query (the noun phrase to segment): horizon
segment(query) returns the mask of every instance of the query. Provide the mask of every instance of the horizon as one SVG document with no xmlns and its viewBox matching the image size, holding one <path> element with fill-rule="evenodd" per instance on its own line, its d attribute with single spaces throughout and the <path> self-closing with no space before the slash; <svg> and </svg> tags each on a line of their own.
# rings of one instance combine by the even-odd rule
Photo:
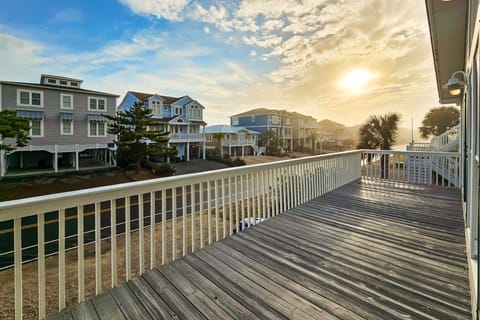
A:
<svg viewBox="0 0 480 320">
<path fill-rule="evenodd" d="M 365 122 L 369 115 L 397 112 L 403 116 L 398 126 L 410 128 L 412 116 L 417 129 L 428 110 L 439 105 L 438 100 L 425 4 L 415 0 L 396 2 L 383 0 L 361 1 L 309 1 L 281 0 L 277 1 L 261 0 L 226 1 L 124 0 L 96 3 L 19 0 L 5 4 L 0 16 L 0 57 L 3 81 L 37 82 L 42 73 L 60 75 L 83 79 L 83 88 L 120 94 L 119 104 L 127 91 L 148 92 L 171 96 L 189 95 L 207 107 L 204 118 L 209 125 L 229 123 L 229 116 L 255 108 L 283 109 L 309 115 L 319 120 L 328 119 L 350 127 Z"/>
</svg>

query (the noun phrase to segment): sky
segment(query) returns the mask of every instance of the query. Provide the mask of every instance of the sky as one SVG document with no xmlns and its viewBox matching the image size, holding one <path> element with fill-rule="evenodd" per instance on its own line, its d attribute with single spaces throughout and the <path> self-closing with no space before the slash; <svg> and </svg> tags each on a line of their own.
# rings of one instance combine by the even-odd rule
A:
<svg viewBox="0 0 480 320">
<path fill-rule="evenodd" d="M 423 0 L 238 0 L 121 0 L 115 1 L 5 0 L 0 11 L 0 79 L 8 81 L 38 82 L 42 73 L 66 76 L 83 79 L 82 88 L 118 94 L 121 100 L 128 90 L 172 96 L 188 95 L 206 107 L 204 118 L 208 124 L 229 123 L 229 116 L 257 107 L 281 109 L 308 114 L 319 120 L 330 119 L 349 126 L 363 123 L 369 115 L 397 112 L 402 116 L 401 126 L 410 127 L 412 116 L 417 127 L 428 110 L 438 105 L 438 100 L 425 5 Z"/>
</svg>

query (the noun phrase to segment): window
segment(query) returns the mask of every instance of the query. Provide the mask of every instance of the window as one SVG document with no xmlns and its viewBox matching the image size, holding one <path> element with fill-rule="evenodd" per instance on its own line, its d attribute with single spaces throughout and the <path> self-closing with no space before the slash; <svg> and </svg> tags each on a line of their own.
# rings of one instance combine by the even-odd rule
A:
<svg viewBox="0 0 480 320">
<path fill-rule="evenodd" d="M 105 137 L 106 135 L 106 131 L 105 124 L 107 123 L 103 122 L 89 121 L 89 137 Z"/>
<path fill-rule="evenodd" d="M 61 94 L 60 97 L 60 107 L 63 109 L 72 109 L 73 107 L 73 95 L 65 94 Z"/>
<path fill-rule="evenodd" d="M 251 122 L 255 122 L 255 116 L 251 116 Z"/>
<path fill-rule="evenodd" d="M 285 123 L 286 121 L 286 125 L 291 125 L 291 118 L 286 118 Z"/>
<path fill-rule="evenodd" d="M 182 115 L 182 107 L 176 107 L 175 110 L 175 114 L 178 115 Z"/>
<path fill-rule="evenodd" d="M 97 98 L 89 97 L 88 100 L 88 109 L 91 111 L 105 111 L 106 109 L 106 99 L 104 98 Z"/>
<path fill-rule="evenodd" d="M 280 124 L 280 117 L 278 116 L 273 116 L 272 114 L 271 119 L 271 123 L 274 124 Z"/>
<path fill-rule="evenodd" d="M 17 90 L 17 103 L 18 105 L 27 106 L 39 107 L 43 107 L 42 103 L 43 97 L 43 92 L 24 90 Z"/>
<path fill-rule="evenodd" d="M 231 122 L 233 127 L 234 126 L 235 126 L 239 124 L 239 119 L 235 117 L 232 117 Z"/>
<path fill-rule="evenodd" d="M 76 82 L 70 82 L 70 85 L 73 87 L 78 87 L 78 83 Z"/>
<path fill-rule="evenodd" d="M 61 134 L 64 135 L 73 135 L 73 121 L 68 119 L 64 119 L 62 120 L 61 121 Z"/>
<path fill-rule="evenodd" d="M 56 80 L 54 79 L 48 79 L 48 83 L 52 84 L 56 84 Z"/>
<path fill-rule="evenodd" d="M 207 135 L 207 141 L 211 142 L 212 140 L 212 135 L 208 134 L 210 135 Z"/>
<path fill-rule="evenodd" d="M 31 137 L 43 137 L 43 120 L 30 120 L 29 123 L 30 128 L 29 135 Z"/>
<path fill-rule="evenodd" d="M 68 82 L 65 80 L 61 80 L 58 82 L 62 85 L 68 85 Z"/>
<path fill-rule="evenodd" d="M 162 102 L 160 101 L 153 100 L 152 102 L 151 100 L 151 107 L 153 114 L 158 115 L 161 113 Z"/>
</svg>

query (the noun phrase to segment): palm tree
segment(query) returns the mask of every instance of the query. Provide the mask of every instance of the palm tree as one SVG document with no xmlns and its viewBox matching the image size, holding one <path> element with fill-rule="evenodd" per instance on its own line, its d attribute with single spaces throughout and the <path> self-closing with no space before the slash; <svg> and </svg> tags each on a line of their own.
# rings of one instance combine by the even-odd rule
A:
<svg viewBox="0 0 480 320">
<path fill-rule="evenodd" d="M 388 114 L 379 116 L 375 115 L 370 116 L 365 123 L 361 126 L 359 131 L 360 137 L 357 149 L 372 149 L 391 150 L 391 148 L 394 144 L 397 136 L 398 128 L 398 123 L 400 119 L 400 115 L 396 113 L 390 113 Z M 381 155 L 381 178 L 388 178 L 388 166 L 389 156 Z"/>
</svg>

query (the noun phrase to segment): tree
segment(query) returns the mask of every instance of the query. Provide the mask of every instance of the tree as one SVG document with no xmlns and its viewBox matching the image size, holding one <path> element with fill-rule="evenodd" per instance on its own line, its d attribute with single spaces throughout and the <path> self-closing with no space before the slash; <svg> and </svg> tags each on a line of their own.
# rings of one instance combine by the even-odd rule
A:
<svg viewBox="0 0 480 320">
<path fill-rule="evenodd" d="M 148 162 L 151 157 L 165 157 L 177 155 L 177 151 L 175 147 L 167 147 L 166 144 L 168 141 L 168 132 L 152 131 L 148 131 L 148 126 L 153 126 L 158 123 L 151 118 L 153 114 L 151 109 L 145 108 L 143 102 L 135 102 L 129 110 L 118 112 L 115 116 L 107 115 L 103 115 L 107 118 L 113 121 L 108 124 L 108 133 L 113 134 L 117 136 L 117 140 L 114 141 L 117 146 L 118 152 L 118 156 L 133 160 L 136 166 L 137 173 L 141 168 L 143 162 Z"/>
<path fill-rule="evenodd" d="M 26 118 L 19 117 L 12 111 L 0 111 L 0 150 L 4 150 L 8 153 L 12 151 L 17 147 L 22 147 L 27 145 L 29 139 L 28 134 L 30 128 L 29 126 L 29 122 Z M 15 139 L 15 146 L 2 140 L 6 138 L 11 138 Z"/>
<path fill-rule="evenodd" d="M 357 147 L 359 149 L 375 149 L 379 148 L 382 150 L 390 150 L 396 140 L 398 128 L 398 123 L 400 119 L 400 115 L 396 113 L 385 114 L 387 115 L 378 116 L 374 115 L 370 116 L 364 124 L 360 127 L 359 132 L 360 135 Z M 388 178 L 388 165 L 389 159 L 388 155 L 382 154 L 381 157 L 381 178 Z"/>
<path fill-rule="evenodd" d="M 460 118 L 460 113 L 458 108 L 451 106 L 443 106 L 430 109 L 428 113 L 425 116 L 422 122 L 422 126 L 419 128 L 421 135 L 421 137 L 426 139 L 430 136 L 437 136 L 445 132 L 449 129 L 459 124 Z"/>
<path fill-rule="evenodd" d="M 266 153 L 269 155 L 279 155 L 279 149 L 281 141 L 274 130 L 270 129 L 270 130 L 266 131 L 263 136 L 262 139 L 266 145 Z"/>
</svg>

